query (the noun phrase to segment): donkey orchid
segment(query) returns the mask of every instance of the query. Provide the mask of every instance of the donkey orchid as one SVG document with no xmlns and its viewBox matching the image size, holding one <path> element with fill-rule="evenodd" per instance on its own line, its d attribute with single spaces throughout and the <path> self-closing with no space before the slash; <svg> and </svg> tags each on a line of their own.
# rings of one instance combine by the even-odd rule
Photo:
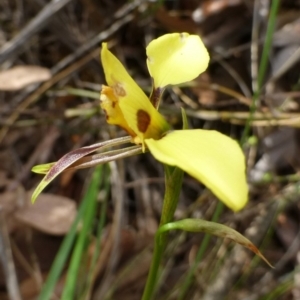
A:
<svg viewBox="0 0 300 300">
<path fill-rule="evenodd" d="M 149 150 L 157 160 L 168 165 L 177 166 L 206 185 L 212 192 L 232 210 L 237 211 L 244 207 L 247 201 L 248 190 L 246 181 L 244 156 L 236 141 L 218 132 L 198 129 L 188 130 L 171 130 L 170 126 L 161 114 L 157 111 L 164 88 L 168 85 L 180 84 L 194 79 L 207 68 L 209 61 L 209 55 L 204 45 L 198 36 L 185 33 L 174 33 L 165 35 L 152 41 L 146 49 L 147 55 L 147 66 L 153 82 L 153 89 L 149 99 L 128 73 L 122 64 L 108 49 L 105 42 L 102 47 L 101 58 L 106 80 L 108 86 L 103 85 L 100 97 L 101 106 L 106 115 L 107 122 L 122 127 L 130 135 L 130 139 L 123 139 L 138 145 L 130 148 L 133 154 Z M 35 166 L 34 171 L 47 174 L 37 188 L 32 197 L 34 201 L 43 188 L 60 173 L 70 167 L 77 168 L 89 166 L 86 156 L 102 147 L 106 143 L 104 142 L 76 150 L 66 155 L 54 164 Z"/>
</svg>

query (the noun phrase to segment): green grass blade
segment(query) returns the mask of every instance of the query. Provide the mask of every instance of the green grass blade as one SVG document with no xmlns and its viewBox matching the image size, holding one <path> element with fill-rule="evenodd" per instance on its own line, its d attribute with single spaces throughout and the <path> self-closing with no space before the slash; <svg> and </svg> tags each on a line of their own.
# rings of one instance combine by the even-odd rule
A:
<svg viewBox="0 0 300 300">
<path fill-rule="evenodd" d="M 69 94 L 82 97 L 84 97 L 99 100 L 99 92 L 92 91 L 88 90 L 73 88 L 67 88 L 65 89 Z"/>
<path fill-rule="evenodd" d="M 268 66 L 271 48 L 272 48 L 273 36 L 275 30 L 276 22 L 276 18 L 277 16 L 280 3 L 280 0 L 273 0 L 271 6 L 270 14 L 268 24 L 265 42 L 264 45 L 258 73 L 258 92 L 260 92 L 261 87 L 262 87 L 266 72 Z"/>
<path fill-rule="evenodd" d="M 97 259 L 99 256 L 101 249 L 101 239 L 103 230 L 105 225 L 107 208 L 107 201 L 109 196 L 110 190 L 110 179 L 109 172 L 110 174 L 109 164 L 105 164 L 103 167 L 103 187 L 101 187 L 101 191 L 106 193 L 101 197 L 99 210 L 100 212 L 100 216 L 97 231 L 97 235 L 95 245 L 95 247 L 91 261 L 90 268 L 86 285 L 86 289 L 83 293 L 83 296 L 79 299 L 90 299 L 90 293 L 91 293 L 96 274 L 96 267 Z"/>
<path fill-rule="evenodd" d="M 258 75 L 258 86 L 257 91 L 254 91 L 253 99 L 252 104 L 250 108 L 250 114 L 247 120 L 241 141 L 241 144 L 244 145 L 249 135 L 250 131 L 251 124 L 253 119 L 254 113 L 257 107 L 257 102 L 260 95 L 267 68 L 269 62 L 269 58 L 272 45 L 273 36 L 275 29 L 276 23 L 276 19 L 280 3 L 280 0 L 273 0 L 271 3 L 271 7 L 266 36 L 259 68 Z"/>
<path fill-rule="evenodd" d="M 86 209 L 87 202 L 82 202 L 75 219 L 70 230 L 64 239 L 60 248 L 55 258 L 48 276 L 46 281 L 38 298 L 40 300 L 46 300 L 50 299 L 57 281 L 58 280 L 70 252 L 75 239 L 76 234 L 78 225 Z"/>
<path fill-rule="evenodd" d="M 102 174 L 103 166 L 98 166 L 95 170 L 89 187 L 84 197 L 83 202 L 87 202 L 87 206 L 83 218 L 83 223 L 82 228 L 75 246 L 71 260 L 68 272 L 65 287 L 61 299 L 66 300 L 74 299 L 74 296 L 77 284 L 77 278 L 83 252 L 85 248 L 88 235 L 91 229 L 96 210 L 97 198 L 101 176 Z"/>
</svg>

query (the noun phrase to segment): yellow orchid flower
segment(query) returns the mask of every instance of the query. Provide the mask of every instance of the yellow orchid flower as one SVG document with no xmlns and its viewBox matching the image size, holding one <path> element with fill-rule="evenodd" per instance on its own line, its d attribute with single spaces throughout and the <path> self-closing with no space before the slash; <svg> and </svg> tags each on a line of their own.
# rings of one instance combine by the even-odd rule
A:
<svg viewBox="0 0 300 300">
<path fill-rule="evenodd" d="M 78 169 L 145 152 L 147 148 L 157 160 L 165 164 L 178 167 L 206 185 L 214 194 L 230 208 L 235 211 L 242 209 L 246 204 L 248 191 L 246 180 L 244 155 L 236 141 L 218 132 L 199 129 L 189 130 L 171 130 L 170 126 L 164 118 L 157 110 L 164 88 L 170 84 L 180 84 L 194 79 L 207 68 L 209 61 L 209 55 L 199 36 L 182 33 L 165 34 L 149 43 L 147 50 L 147 64 L 153 83 L 153 89 L 149 99 L 128 73 L 122 64 L 107 48 L 107 44 L 103 43 L 101 58 L 106 80 L 108 86 L 103 85 L 100 97 L 101 106 L 106 115 L 107 122 L 121 127 L 127 131 L 130 136 L 100 143 L 74 150 L 62 157 L 58 162 L 34 167 L 33 172 L 46 174 L 32 195 L 33 202 L 44 188 L 59 174 L 65 170 L 72 168 Z M 91 156 L 86 156 L 105 148 L 130 142 L 131 141 L 137 145 L 125 149 L 109 151 Z"/>
<path fill-rule="evenodd" d="M 149 138 L 158 139 L 162 137 L 163 133 L 170 129 L 168 124 L 158 112 L 157 107 L 163 90 L 166 85 L 186 82 L 193 79 L 206 70 L 209 60 L 209 56 L 207 51 L 201 40 L 198 36 L 185 33 L 167 34 L 151 42 L 147 48 L 147 65 L 154 82 L 153 95 L 155 95 L 155 103 L 151 103 L 148 98 L 128 73 L 122 64 L 107 48 L 107 44 L 103 43 L 101 54 L 101 59 L 103 66 L 106 80 L 109 86 L 103 86 L 102 91 L 100 96 L 101 106 L 105 113 L 108 123 L 118 125 L 125 129 L 132 137 L 136 137 L 135 142 L 140 143 L 144 146 L 144 140 Z"/>
<path fill-rule="evenodd" d="M 128 73 L 122 64 L 107 48 L 107 44 L 103 43 L 101 58 L 108 87 L 103 86 L 100 98 L 101 106 L 105 113 L 108 124 L 118 125 L 126 130 L 136 144 L 141 144 L 144 152 L 146 146 L 156 159 L 166 164 L 178 167 L 205 184 L 221 200 L 234 211 L 241 209 L 247 203 L 247 188 L 244 157 L 240 148 L 234 140 L 216 131 L 199 130 L 190 130 L 170 131 L 170 127 L 164 118 L 156 109 L 163 90 L 166 85 L 183 83 L 193 79 L 206 70 L 209 60 L 208 52 L 198 36 L 185 33 L 175 33 L 165 35 L 151 42 L 147 48 L 147 65 L 154 84 L 152 95 L 149 99 Z"/>
</svg>

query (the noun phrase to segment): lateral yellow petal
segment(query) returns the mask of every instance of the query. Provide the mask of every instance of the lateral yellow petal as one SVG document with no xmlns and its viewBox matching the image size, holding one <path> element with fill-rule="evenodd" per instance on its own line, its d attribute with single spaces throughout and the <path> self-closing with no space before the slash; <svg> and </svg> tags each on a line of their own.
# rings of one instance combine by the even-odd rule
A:
<svg viewBox="0 0 300 300">
<path fill-rule="evenodd" d="M 153 106 L 148 98 L 127 72 L 126 70 L 119 60 L 107 49 L 107 46 L 104 42 L 101 53 L 102 62 L 107 83 L 113 90 L 114 95 L 117 99 L 119 107 L 127 123 L 134 133 L 138 136 L 138 140 L 135 139 L 137 143 L 143 143 L 144 139 L 149 138 L 157 139 L 161 137 L 163 133 L 169 129 L 169 125 Z"/>
<path fill-rule="evenodd" d="M 147 63 L 150 74 L 154 81 L 155 88 L 162 88 L 169 84 L 173 85 L 183 83 L 192 80 L 198 76 L 198 75 L 206 70 L 209 62 L 209 55 L 207 50 L 199 36 L 195 35 L 190 35 L 187 33 L 173 33 L 164 35 L 150 42 L 147 48 Z"/>
<path fill-rule="evenodd" d="M 225 204 L 235 212 L 243 208 L 247 202 L 248 196 L 248 189 L 246 180 L 245 165 L 245 159 L 242 151 L 236 141 L 216 131 L 198 130 L 188 130 L 174 131 L 168 134 L 160 140 L 146 140 L 146 144 L 153 155 L 156 159 L 166 164 L 180 168 L 203 183 L 209 189 Z"/>
</svg>

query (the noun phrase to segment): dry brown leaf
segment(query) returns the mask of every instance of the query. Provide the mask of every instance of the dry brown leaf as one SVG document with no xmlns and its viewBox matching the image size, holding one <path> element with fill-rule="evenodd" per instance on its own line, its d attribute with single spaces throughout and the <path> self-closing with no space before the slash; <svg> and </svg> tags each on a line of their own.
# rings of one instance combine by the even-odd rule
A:
<svg viewBox="0 0 300 300">
<path fill-rule="evenodd" d="M 243 4 L 241 0 L 221 0 L 217 1 L 202 1 L 197 9 L 193 12 L 192 17 L 192 18 L 196 23 L 200 23 L 206 20 L 209 16 L 214 15 L 220 13 L 225 9 L 231 6 L 239 6 L 237 5 Z"/>
<path fill-rule="evenodd" d="M 37 284 L 36 280 L 32 277 L 27 277 L 25 280 L 24 279 L 20 285 L 20 287 L 21 293 L 23 297 L 23 299 L 37 299 L 35 298 L 39 295 L 40 289 L 40 288 Z"/>
<path fill-rule="evenodd" d="M 0 90 L 7 91 L 13 91 L 21 89 L 33 83 L 42 82 L 47 80 L 51 78 L 51 73 L 49 69 L 38 66 L 28 65 L 24 65 L 22 66 L 16 66 L 10 69 L 6 70 L 0 72 Z"/>
<path fill-rule="evenodd" d="M 0 194 L 0 205 L 2 212 L 6 215 L 13 212 L 17 207 L 18 191 L 16 190 L 12 191 L 7 191 L 3 193 Z"/>
<path fill-rule="evenodd" d="M 46 193 L 40 195 L 39 200 L 34 204 L 30 204 L 26 207 L 16 212 L 15 217 L 17 220 L 45 233 L 55 235 L 62 235 L 66 234 L 69 230 L 73 222 L 77 212 L 75 202 L 68 198 L 51 194 L 44 194 Z M 28 193 L 28 197 L 30 198 L 31 193 Z"/>
</svg>

